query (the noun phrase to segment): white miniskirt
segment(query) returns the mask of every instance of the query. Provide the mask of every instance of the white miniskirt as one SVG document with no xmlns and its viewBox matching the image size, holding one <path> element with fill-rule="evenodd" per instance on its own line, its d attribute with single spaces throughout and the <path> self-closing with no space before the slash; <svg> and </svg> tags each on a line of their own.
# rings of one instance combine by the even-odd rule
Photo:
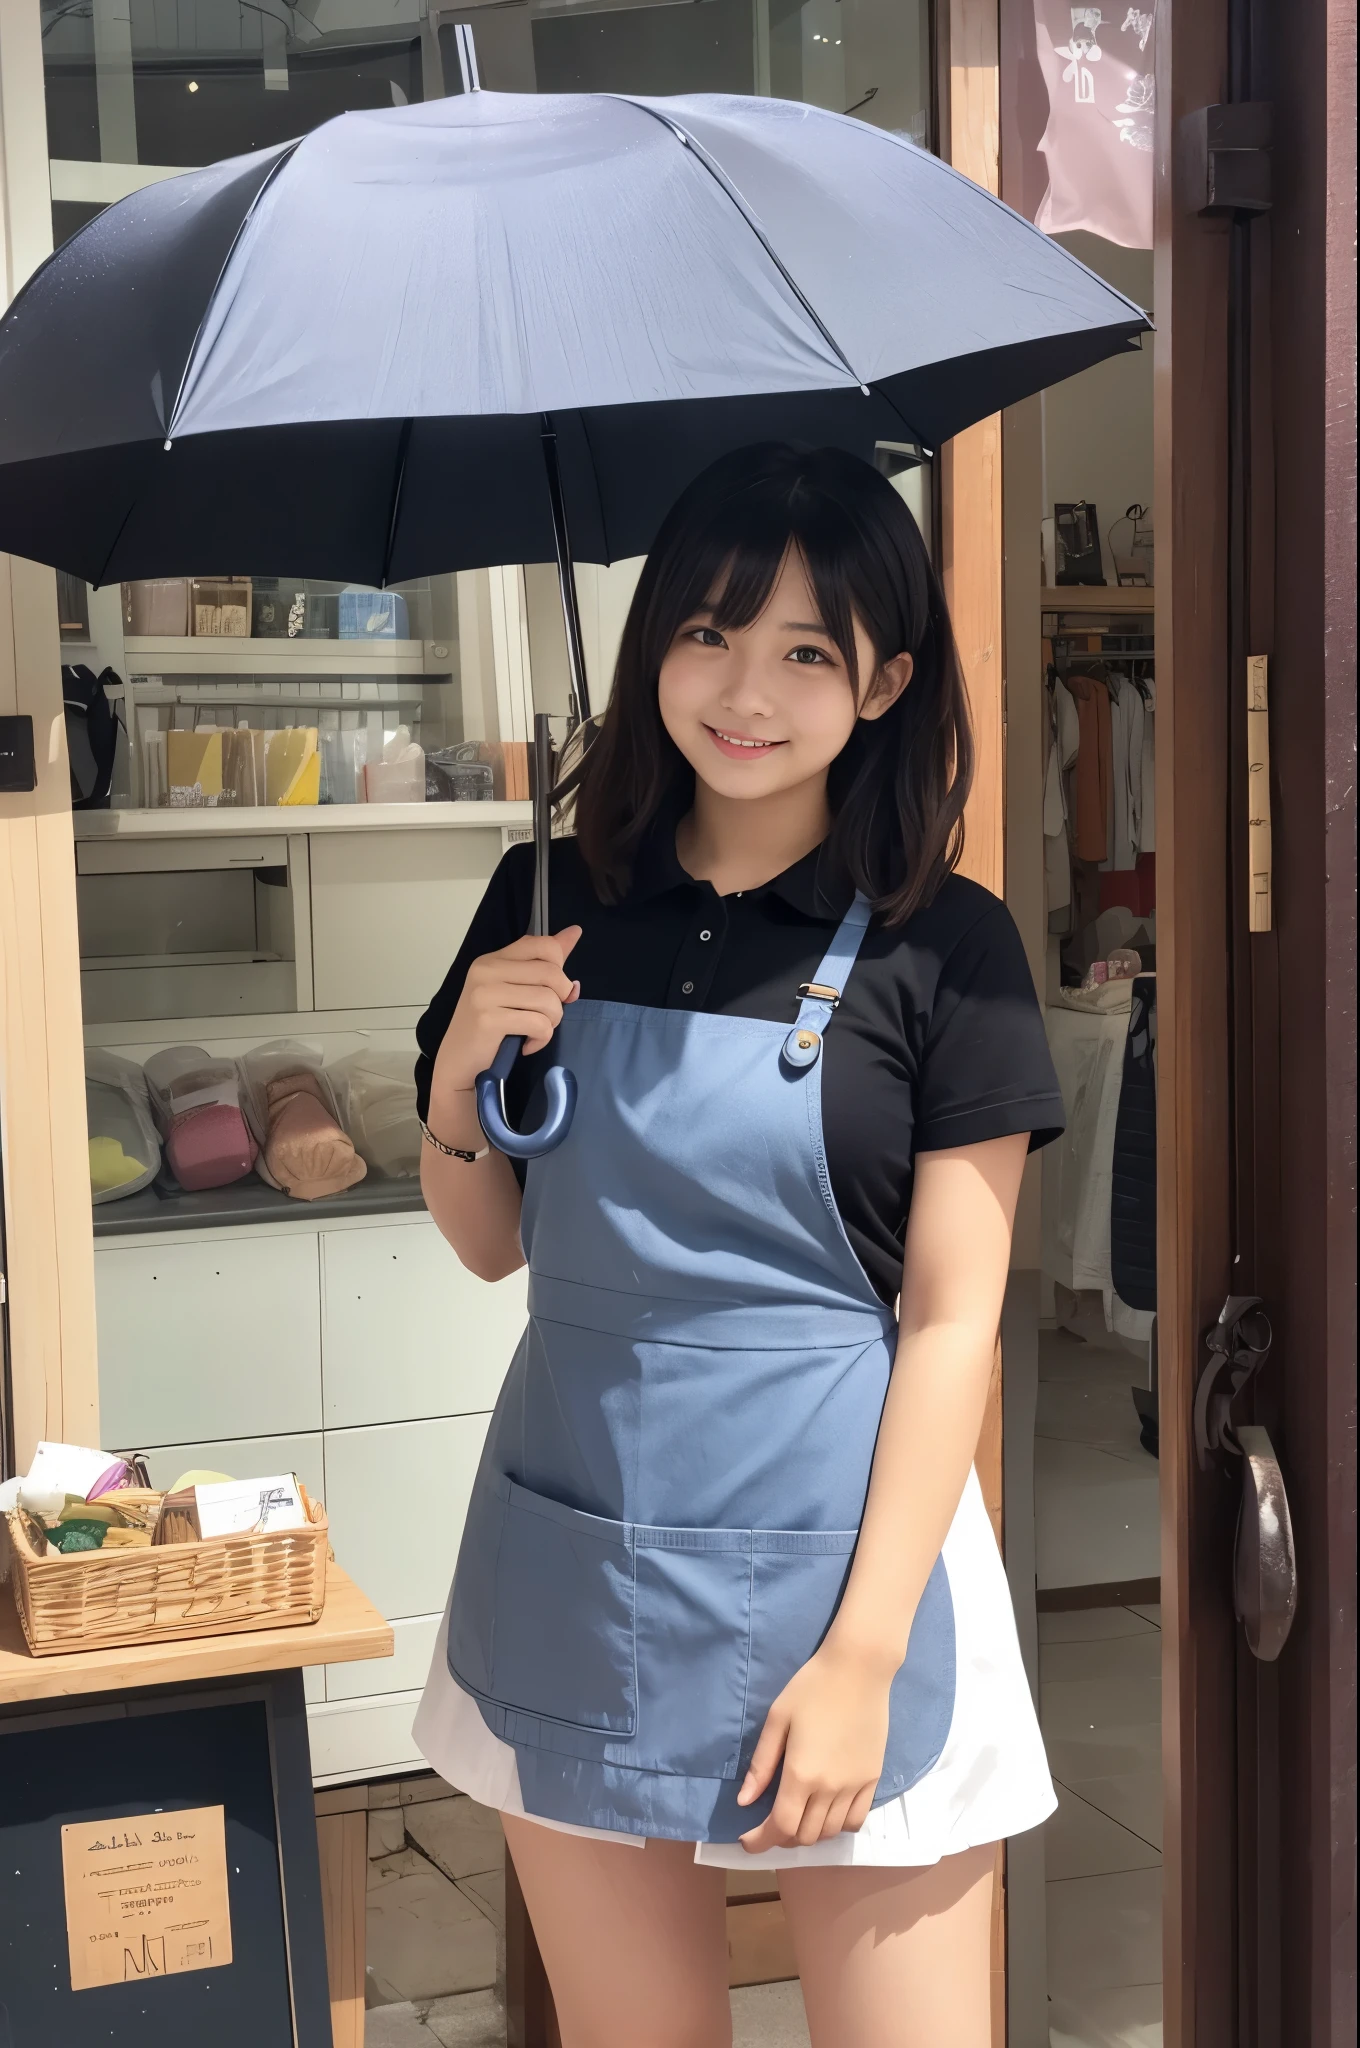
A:
<svg viewBox="0 0 1360 2048">
<path fill-rule="evenodd" d="M 942 1857 L 1024 1832 L 1045 1820 L 1057 1805 L 1019 1648 L 1008 1584 L 975 1473 L 971 1472 L 942 1553 L 950 1585 L 956 1632 L 956 1692 L 950 1729 L 938 1760 L 911 1788 L 873 1809 L 861 1828 L 806 1847 L 775 1849 L 751 1856 L 738 1842 L 704 1842 L 695 1845 L 696 1863 L 731 1868 L 781 1868 L 804 1865 L 915 1866 L 934 1864 Z M 486 1806 L 568 1832 L 641 1848 L 644 1836 L 562 1824 L 524 1813 L 514 1749 L 489 1731 L 475 1702 L 449 1674 L 446 1656 L 447 1608 L 412 1731 L 420 1752 L 446 1782 Z"/>
</svg>

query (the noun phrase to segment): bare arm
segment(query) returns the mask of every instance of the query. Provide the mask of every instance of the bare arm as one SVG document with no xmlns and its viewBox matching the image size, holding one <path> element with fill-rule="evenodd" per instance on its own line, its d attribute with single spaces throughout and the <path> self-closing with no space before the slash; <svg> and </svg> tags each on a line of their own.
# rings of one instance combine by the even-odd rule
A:
<svg viewBox="0 0 1360 2048">
<path fill-rule="evenodd" d="M 504 1036 L 524 1036 L 527 1054 L 544 1048 L 580 987 L 564 973 L 564 962 L 580 934 L 580 927 L 569 927 L 554 936 L 527 937 L 474 961 L 435 1062 L 427 1122 L 435 1137 L 461 1150 L 480 1151 L 486 1142 L 477 1119 L 474 1090 L 475 1077 L 489 1066 Z M 493 1149 L 474 1163 L 450 1157 L 426 1143 L 422 1148 L 421 1185 L 429 1212 L 465 1267 L 484 1280 L 497 1281 L 524 1264 L 519 1237 L 521 1194 L 510 1160 Z"/>
<path fill-rule="evenodd" d="M 905 1248 L 899 1341 L 876 1448 L 864 1518 L 846 1591 L 826 1640 L 772 1706 L 739 1800 L 747 1804 L 765 1789 L 783 1755 L 779 1794 L 769 1819 L 742 1840 L 752 1852 L 859 1828 L 870 1809 L 888 1738 L 888 1687 L 904 1659 L 915 1610 L 959 1504 L 980 1434 L 1008 1270 L 1011 1230 L 1029 1139 L 1023 1134 L 919 1156 Z"/>
</svg>

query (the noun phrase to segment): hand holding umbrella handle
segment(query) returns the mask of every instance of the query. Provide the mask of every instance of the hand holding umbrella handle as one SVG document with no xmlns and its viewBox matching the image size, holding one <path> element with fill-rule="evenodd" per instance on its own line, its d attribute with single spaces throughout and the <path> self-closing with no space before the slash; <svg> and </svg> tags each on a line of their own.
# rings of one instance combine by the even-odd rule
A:
<svg viewBox="0 0 1360 2048">
<path fill-rule="evenodd" d="M 542 1157 L 562 1142 L 570 1128 L 577 1098 L 577 1084 L 573 1072 L 561 1066 L 552 1066 L 545 1075 L 547 1107 L 543 1122 L 535 1131 L 519 1132 L 509 1125 L 505 1112 L 503 1086 L 524 1044 L 523 1037 L 511 1036 L 504 1038 L 490 1068 L 477 1077 L 475 1088 L 479 1122 L 489 1142 L 509 1157 L 527 1159 Z"/>
<path fill-rule="evenodd" d="M 490 1144 L 512 1158 L 530 1159 L 544 1156 L 562 1142 L 570 1128 L 578 1095 L 575 1076 L 564 1066 L 552 1066 L 545 1075 L 547 1106 L 543 1123 L 533 1132 L 516 1132 L 505 1114 L 504 1085 L 524 1044 L 523 1036 L 504 1037 L 490 1068 L 478 1076 L 475 1085 L 477 1110 L 481 1127 Z M 549 853 L 553 756 L 548 715 L 539 713 L 534 717 L 533 772 L 532 782 L 535 873 L 531 931 L 538 936 L 549 932 Z M 570 556 L 555 466 L 555 441 L 548 422 L 544 422 L 544 447 L 548 454 L 554 524 L 557 532 L 559 571 L 562 581 L 564 611 L 574 612 L 574 585 L 568 602 Z M 583 674 L 577 680 L 578 701 L 587 705 Z"/>
</svg>

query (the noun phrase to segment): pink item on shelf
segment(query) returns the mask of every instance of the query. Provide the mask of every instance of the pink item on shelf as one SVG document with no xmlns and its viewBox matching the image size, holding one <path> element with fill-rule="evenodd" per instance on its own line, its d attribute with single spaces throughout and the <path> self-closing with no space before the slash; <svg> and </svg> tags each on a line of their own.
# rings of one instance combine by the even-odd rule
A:
<svg viewBox="0 0 1360 2048">
<path fill-rule="evenodd" d="M 214 1103 L 176 1115 L 165 1137 L 165 1151 L 176 1178 L 186 1191 L 198 1191 L 228 1185 L 251 1173 L 258 1153 L 239 1105 Z"/>
<path fill-rule="evenodd" d="M 202 1047 L 170 1047 L 148 1059 L 144 1069 L 162 1136 L 166 1159 L 180 1187 L 191 1193 L 229 1185 L 249 1175 L 259 1154 L 242 1109 L 240 1077 L 233 1060 L 213 1058 Z"/>
</svg>

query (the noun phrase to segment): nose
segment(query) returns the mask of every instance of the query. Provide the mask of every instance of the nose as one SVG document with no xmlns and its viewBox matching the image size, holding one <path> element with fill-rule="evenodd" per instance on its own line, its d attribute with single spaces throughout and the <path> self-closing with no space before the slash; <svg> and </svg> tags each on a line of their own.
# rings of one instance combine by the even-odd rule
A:
<svg viewBox="0 0 1360 2048">
<path fill-rule="evenodd" d="M 773 696 L 761 664 L 737 642 L 729 661 L 724 664 L 720 701 L 724 710 L 739 718 L 767 718 L 775 710 Z"/>
</svg>

